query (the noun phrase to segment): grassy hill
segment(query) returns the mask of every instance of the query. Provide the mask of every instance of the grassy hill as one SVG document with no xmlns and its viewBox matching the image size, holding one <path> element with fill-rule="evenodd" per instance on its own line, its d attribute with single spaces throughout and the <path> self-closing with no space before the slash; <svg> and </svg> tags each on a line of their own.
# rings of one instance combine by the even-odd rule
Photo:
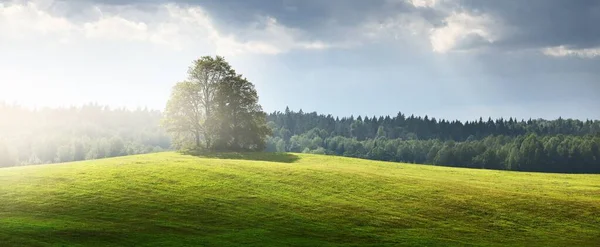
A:
<svg viewBox="0 0 600 247">
<path fill-rule="evenodd" d="M 129 246 L 328 246 L 416 246 L 512 245 L 527 246 L 598 246 L 600 242 L 600 176 L 527 173 L 464 169 L 379 162 L 339 157 L 298 154 L 232 154 L 201 158 L 173 153 L 161 153 L 100 160 L 62 164 L 0 169 L 0 246 L 62 246 L 66 245 Z"/>
</svg>

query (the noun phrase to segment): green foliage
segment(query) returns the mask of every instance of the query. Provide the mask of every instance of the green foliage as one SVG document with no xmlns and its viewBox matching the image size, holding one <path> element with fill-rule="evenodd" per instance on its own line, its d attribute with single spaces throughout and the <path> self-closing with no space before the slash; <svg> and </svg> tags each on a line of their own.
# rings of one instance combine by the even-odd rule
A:
<svg viewBox="0 0 600 247">
<path fill-rule="evenodd" d="M 172 89 L 171 97 L 167 103 L 163 119 L 161 123 L 165 128 L 168 133 L 170 133 L 173 141 L 173 146 L 177 148 L 183 148 L 191 145 L 192 143 L 199 147 L 200 144 L 201 136 L 207 130 L 203 129 L 204 117 L 200 109 L 202 104 L 197 96 L 201 94 L 201 88 L 198 86 L 190 82 L 179 82 Z"/>
<path fill-rule="evenodd" d="M 385 137 L 389 139 L 420 140 L 438 139 L 443 141 L 452 140 L 457 142 L 479 140 L 483 139 L 488 136 L 504 136 L 513 137 L 534 134 L 541 136 L 572 135 L 578 136 L 595 135 L 600 135 L 600 121 L 565 119 L 560 118 L 552 121 L 541 119 L 527 121 L 523 120 L 518 121 L 512 118 L 508 120 L 502 118 L 494 120 L 490 119 L 485 121 L 481 118 L 476 121 L 450 121 L 443 119 L 416 116 L 412 115 L 407 118 L 403 113 L 399 113 L 394 117 L 387 116 L 375 117 L 349 117 L 337 118 L 331 115 L 319 115 L 315 112 L 309 113 L 290 111 L 288 107 L 285 112 L 274 112 L 268 115 L 268 120 L 275 131 L 276 136 L 280 131 L 288 132 L 284 140 L 288 141 L 291 136 L 304 134 L 315 128 L 325 131 L 330 136 L 341 136 L 349 138 L 355 138 L 360 141 Z"/>
<path fill-rule="evenodd" d="M 155 150 L 162 150 L 169 149 L 171 142 L 165 131 L 158 126 L 161 116 L 160 112 L 143 109 L 131 110 L 110 108 L 93 104 L 80 107 L 49 109 L 38 109 L 34 110 L 0 103 L 0 158 L 0 166 L 6 166 L 63 162 L 83 160 L 153 152 Z"/>
<path fill-rule="evenodd" d="M 219 84 L 219 89 L 217 92 L 215 113 L 218 124 L 217 130 L 219 134 L 217 138 L 215 148 L 226 150 L 246 150 L 261 151 L 265 149 L 266 141 L 267 136 L 271 135 L 271 129 L 267 127 L 266 120 L 266 114 L 258 103 L 258 96 L 253 84 L 240 76 L 236 76 L 225 80 Z"/>
<path fill-rule="evenodd" d="M 307 152 L 311 150 L 323 149 L 325 154 L 329 154 L 379 160 L 462 167 L 508 170 L 557 172 L 572 173 L 600 173 L 600 138 L 594 137 L 561 136 L 562 141 L 558 145 L 552 144 L 559 139 L 550 136 L 542 138 L 531 135 L 526 138 L 508 138 L 504 136 L 488 137 L 483 140 L 464 142 L 429 140 L 373 139 L 362 141 L 338 136 L 325 138 L 322 142 L 311 142 L 309 133 L 290 138 L 290 150 L 296 152 Z M 269 140 L 283 141 L 277 137 Z"/>
<path fill-rule="evenodd" d="M 273 137 L 268 139 L 268 151 L 284 151 L 310 153 L 315 150 L 320 153 L 379 160 L 462 167 L 510 170 L 581 173 L 600 173 L 600 158 L 599 154 L 600 135 L 592 135 L 600 131 L 600 121 L 582 121 L 558 119 L 554 121 L 536 120 L 517 122 L 511 118 L 508 122 L 502 119 L 495 121 L 489 119 L 463 123 L 456 121 L 452 122 L 412 116 L 406 118 L 402 113 L 394 118 L 386 117 L 344 118 L 340 119 L 311 113 L 301 113 L 291 112 L 288 107 L 284 113 L 276 112 L 269 115 L 269 125 L 273 132 Z M 276 147 L 285 147 L 285 151 Z M 566 135 L 554 133 L 570 133 Z"/>
<path fill-rule="evenodd" d="M 0 168 L 0 242 L 2 246 L 301 246 L 595 246 L 600 242 L 600 195 L 598 191 L 599 175 L 577 175 L 495 171 L 390 163 L 320 155 L 253 152 L 249 153 L 212 153 L 205 157 L 166 153 L 132 156 L 57 165 Z"/>
<path fill-rule="evenodd" d="M 176 84 L 173 88 L 172 95 L 166 106 L 164 119 L 162 124 L 171 135 L 174 141 L 174 146 L 180 149 L 203 147 L 208 150 L 264 150 L 266 146 L 266 137 L 271 134 L 271 129 L 266 126 L 266 116 L 258 102 L 258 96 L 253 84 L 235 73 L 229 64 L 223 58 L 218 56 L 214 58 L 206 56 L 194 61 L 188 72 L 188 80 Z"/>
</svg>

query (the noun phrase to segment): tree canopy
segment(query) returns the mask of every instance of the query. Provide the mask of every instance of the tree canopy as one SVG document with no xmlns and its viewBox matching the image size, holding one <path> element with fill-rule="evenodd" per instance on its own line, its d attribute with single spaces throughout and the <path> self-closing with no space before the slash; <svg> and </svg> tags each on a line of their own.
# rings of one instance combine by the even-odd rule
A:
<svg viewBox="0 0 600 247">
<path fill-rule="evenodd" d="M 172 93 L 164 112 L 163 125 L 172 136 L 174 148 L 201 148 L 209 150 L 263 150 L 270 131 L 266 124 L 266 114 L 258 102 L 258 95 L 253 84 L 239 74 L 227 63 L 223 57 L 218 56 L 214 57 L 206 56 L 194 61 L 188 70 L 188 80 L 177 83 L 173 88 Z"/>
</svg>

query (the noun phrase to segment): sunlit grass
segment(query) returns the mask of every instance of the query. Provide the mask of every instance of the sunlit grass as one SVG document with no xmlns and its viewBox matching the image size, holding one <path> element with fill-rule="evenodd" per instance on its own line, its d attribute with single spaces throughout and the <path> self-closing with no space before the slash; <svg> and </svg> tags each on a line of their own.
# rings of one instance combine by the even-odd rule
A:
<svg viewBox="0 0 600 247">
<path fill-rule="evenodd" d="M 320 246 L 445 245 L 597 246 L 600 241 L 600 175 L 567 175 L 462 169 L 380 162 L 329 156 L 298 154 L 220 154 L 202 158 L 172 153 L 161 153 L 73 163 L 0 169 L 0 246 L 126 245 L 131 246 L 195 246 L 199 245 L 222 246 Z"/>
</svg>

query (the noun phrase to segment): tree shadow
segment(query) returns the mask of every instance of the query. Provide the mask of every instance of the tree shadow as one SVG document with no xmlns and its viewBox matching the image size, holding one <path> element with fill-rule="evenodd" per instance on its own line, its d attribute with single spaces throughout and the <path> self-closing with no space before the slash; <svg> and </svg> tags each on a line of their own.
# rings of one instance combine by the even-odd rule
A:
<svg viewBox="0 0 600 247">
<path fill-rule="evenodd" d="M 301 158 L 294 154 L 287 153 L 271 152 L 213 152 L 193 150 L 183 151 L 183 154 L 206 158 L 227 159 L 247 160 L 260 161 L 272 162 L 283 163 L 293 163 L 299 160 Z"/>
</svg>

